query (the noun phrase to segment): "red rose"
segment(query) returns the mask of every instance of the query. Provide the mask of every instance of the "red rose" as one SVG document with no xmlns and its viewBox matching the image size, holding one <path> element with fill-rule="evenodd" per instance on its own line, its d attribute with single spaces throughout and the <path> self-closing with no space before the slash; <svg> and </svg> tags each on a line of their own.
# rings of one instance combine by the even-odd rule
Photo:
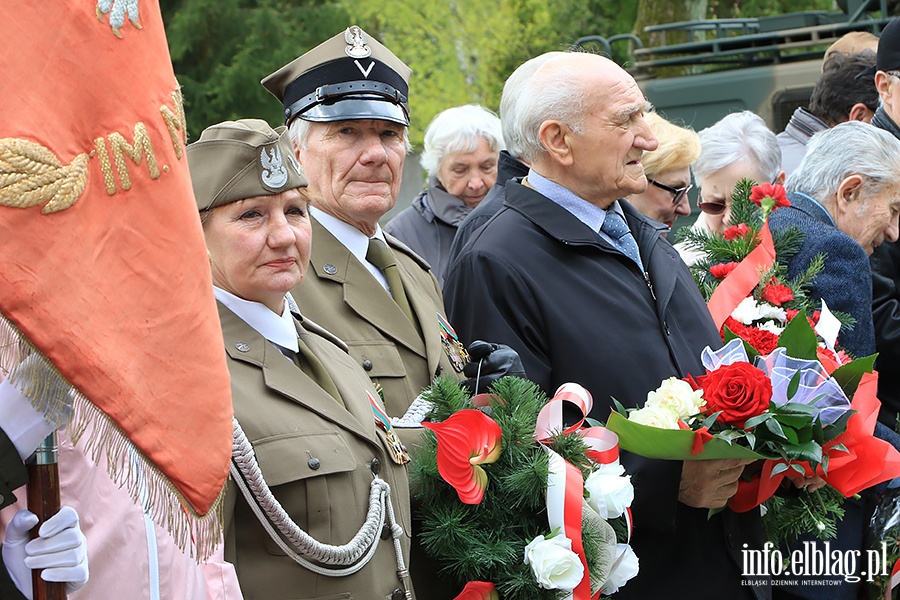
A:
<svg viewBox="0 0 900 600">
<path fill-rule="evenodd" d="M 714 265 L 710 267 L 710 272 L 715 278 L 719 279 L 723 279 L 735 269 L 738 267 L 739 263 L 732 262 L 723 263 Z"/>
<path fill-rule="evenodd" d="M 749 226 L 744 223 L 743 223 L 726 228 L 723 233 L 725 240 L 730 242 L 743 237 L 752 231 Z"/>
<path fill-rule="evenodd" d="M 770 354 L 778 347 L 778 336 L 770 331 L 762 329 L 750 327 L 744 334 L 739 336 L 748 343 L 762 355 L 766 356 Z"/>
<path fill-rule="evenodd" d="M 772 393 L 772 389 L 770 381 L 764 372 L 746 362 L 737 362 L 719 368 L 703 377 L 701 383 L 707 404 L 706 409 L 709 414 L 721 411 L 718 420 L 724 423 L 743 427 L 746 420 L 764 412 L 768 409 Z"/>
<path fill-rule="evenodd" d="M 782 284 L 776 283 L 774 280 L 767 283 L 762 293 L 762 299 L 776 306 L 780 306 L 784 303 L 793 300 L 794 296 L 790 288 Z"/>
<path fill-rule="evenodd" d="M 773 200 L 773 208 L 784 207 L 790 206 L 790 203 L 786 196 L 783 186 L 776 184 L 766 184 L 754 186 L 751 190 L 750 200 L 759 206 L 762 206 L 762 201 L 766 198 Z"/>
</svg>

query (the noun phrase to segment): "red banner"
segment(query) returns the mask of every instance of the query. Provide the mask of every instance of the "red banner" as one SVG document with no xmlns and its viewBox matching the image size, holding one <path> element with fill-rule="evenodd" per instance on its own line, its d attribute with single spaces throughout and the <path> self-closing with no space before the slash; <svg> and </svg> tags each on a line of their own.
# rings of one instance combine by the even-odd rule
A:
<svg viewBox="0 0 900 600">
<path fill-rule="evenodd" d="M 148 477 L 156 513 L 183 541 L 189 533 L 183 514 L 205 515 L 217 505 L 227 475 L 231 444 L 230 386 L 207 258 L 184 153 L 186 131 L 180 93 L 172 68 L 157 0 L 71 0 L 52 2 L 4 2 L 0 11 L 4 82 L 0 97 L 0 314 L 0 348 L 16 344 L 39 351 L 53 366 L 32 378 L 62 378 L 74 388 L 75 413 L 69 431 L 92 430 L 92 443 L 115 459 L 126 437 L 146 459 L 143 477 Z M 23 357 L 21 352 L 0 351 L 0 367 L 7 373 Z M 36 404 L 51 413 L 54 407 L 36 386 L 32 386 Z M 135 474 L 123 468 L 118 481 L 132 485 Z"/>
</svg>

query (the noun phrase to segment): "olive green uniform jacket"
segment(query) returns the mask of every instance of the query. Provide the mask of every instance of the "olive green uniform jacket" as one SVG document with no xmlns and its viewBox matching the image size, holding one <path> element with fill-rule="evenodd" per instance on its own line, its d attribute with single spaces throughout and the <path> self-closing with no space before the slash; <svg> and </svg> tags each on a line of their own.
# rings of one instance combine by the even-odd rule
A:
<svg viewBox="0 0 900 600">
<path fill-rule="evenodd" d="M 350 541 L 364 522 L 374 469 L 391 487 L 391 500 L 404 533 L 401 539 L 405 564 L 409 566 L 410 518 L 407 467 L 392 463 L 382 431 L 377 429 L 367 393 L 376 394 L 367 376 L 327 333 L 309 322 L 298 324 L 298 334 L 328 370 L 343 400 L 343 407 L 261 335 L 223 305 L 218 305 L 227 353 L 235 415 L 251 444 L 265 479 L 272 492 L 297 525 L 320 542 L 339 546 Z M 275 545 L 258 521 L 232 480 L 225 501 L 225 557 L 235 566 L 245 600 L 312 599 L 345 600 L 354 599 L 377 600 L 402 598 L 393 542 L 381 540 L 372 560 L 360 572 L 344 577 L 319 576 L 294 562 Z"/>
<path fill-rule="evenodd" d="M 403 415 L 414 399 L 440 374 L 456 374 L 442 343 L 438 315 L 446 316 L 439 286 L 427 263 L 401 242 L 389 235 L 385 236 L 395 255 L 406 294 L 423 330 L 421 335 L 381 285 L 338 239 L 312 218 L 313 241 L 309 268 L 302 283 L 291 292 L 304 314 L 348 344 L 350 355 L 382 389 L 388 414 L 398 417 Z"/>
</svg>

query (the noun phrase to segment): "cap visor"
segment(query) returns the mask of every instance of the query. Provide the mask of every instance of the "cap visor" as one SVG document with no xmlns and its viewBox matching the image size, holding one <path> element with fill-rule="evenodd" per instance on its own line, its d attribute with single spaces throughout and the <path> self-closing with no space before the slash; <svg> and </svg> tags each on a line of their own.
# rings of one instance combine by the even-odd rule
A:
<svg viewBox="0 0 900 600">
<path fill-rule="evenodd" d="M 372 119 L 389 121 L 408 127 L 409 121 L 405 112 L 401 106 L 392 102 L 370 99 L 352 99 L 346 98 L 331 104 L 317 104 L 298 116 L 305 120 L 315 122 L 330 122 L 334 121 Z"/>
</svg>

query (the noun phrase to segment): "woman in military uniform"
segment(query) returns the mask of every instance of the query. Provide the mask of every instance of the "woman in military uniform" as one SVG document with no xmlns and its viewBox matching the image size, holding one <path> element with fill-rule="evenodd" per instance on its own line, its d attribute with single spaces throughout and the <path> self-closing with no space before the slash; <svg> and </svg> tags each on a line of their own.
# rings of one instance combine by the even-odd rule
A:
<svg viewBox="0 0 900 600">
<path fill-rule="evenodd" d="M 305 178 L 293 158 L 291 146 L 283 127 L 276 131 L 258 119 L 214 124 L 187 151 L 208 251 L 230 373 L 235 417 L 235 446 L 226 506 L 226 559 L 234 563 L 245 599 L 387 599 L 414 598 L 407 572 L 411 526 L 405 453 L 386 421 L 383 406 L 365 371 L 350 358 L 342 342 L 296 313 L 284 295 L 301 282 L 308 265 L 311 236 Z"/>
</svg>

